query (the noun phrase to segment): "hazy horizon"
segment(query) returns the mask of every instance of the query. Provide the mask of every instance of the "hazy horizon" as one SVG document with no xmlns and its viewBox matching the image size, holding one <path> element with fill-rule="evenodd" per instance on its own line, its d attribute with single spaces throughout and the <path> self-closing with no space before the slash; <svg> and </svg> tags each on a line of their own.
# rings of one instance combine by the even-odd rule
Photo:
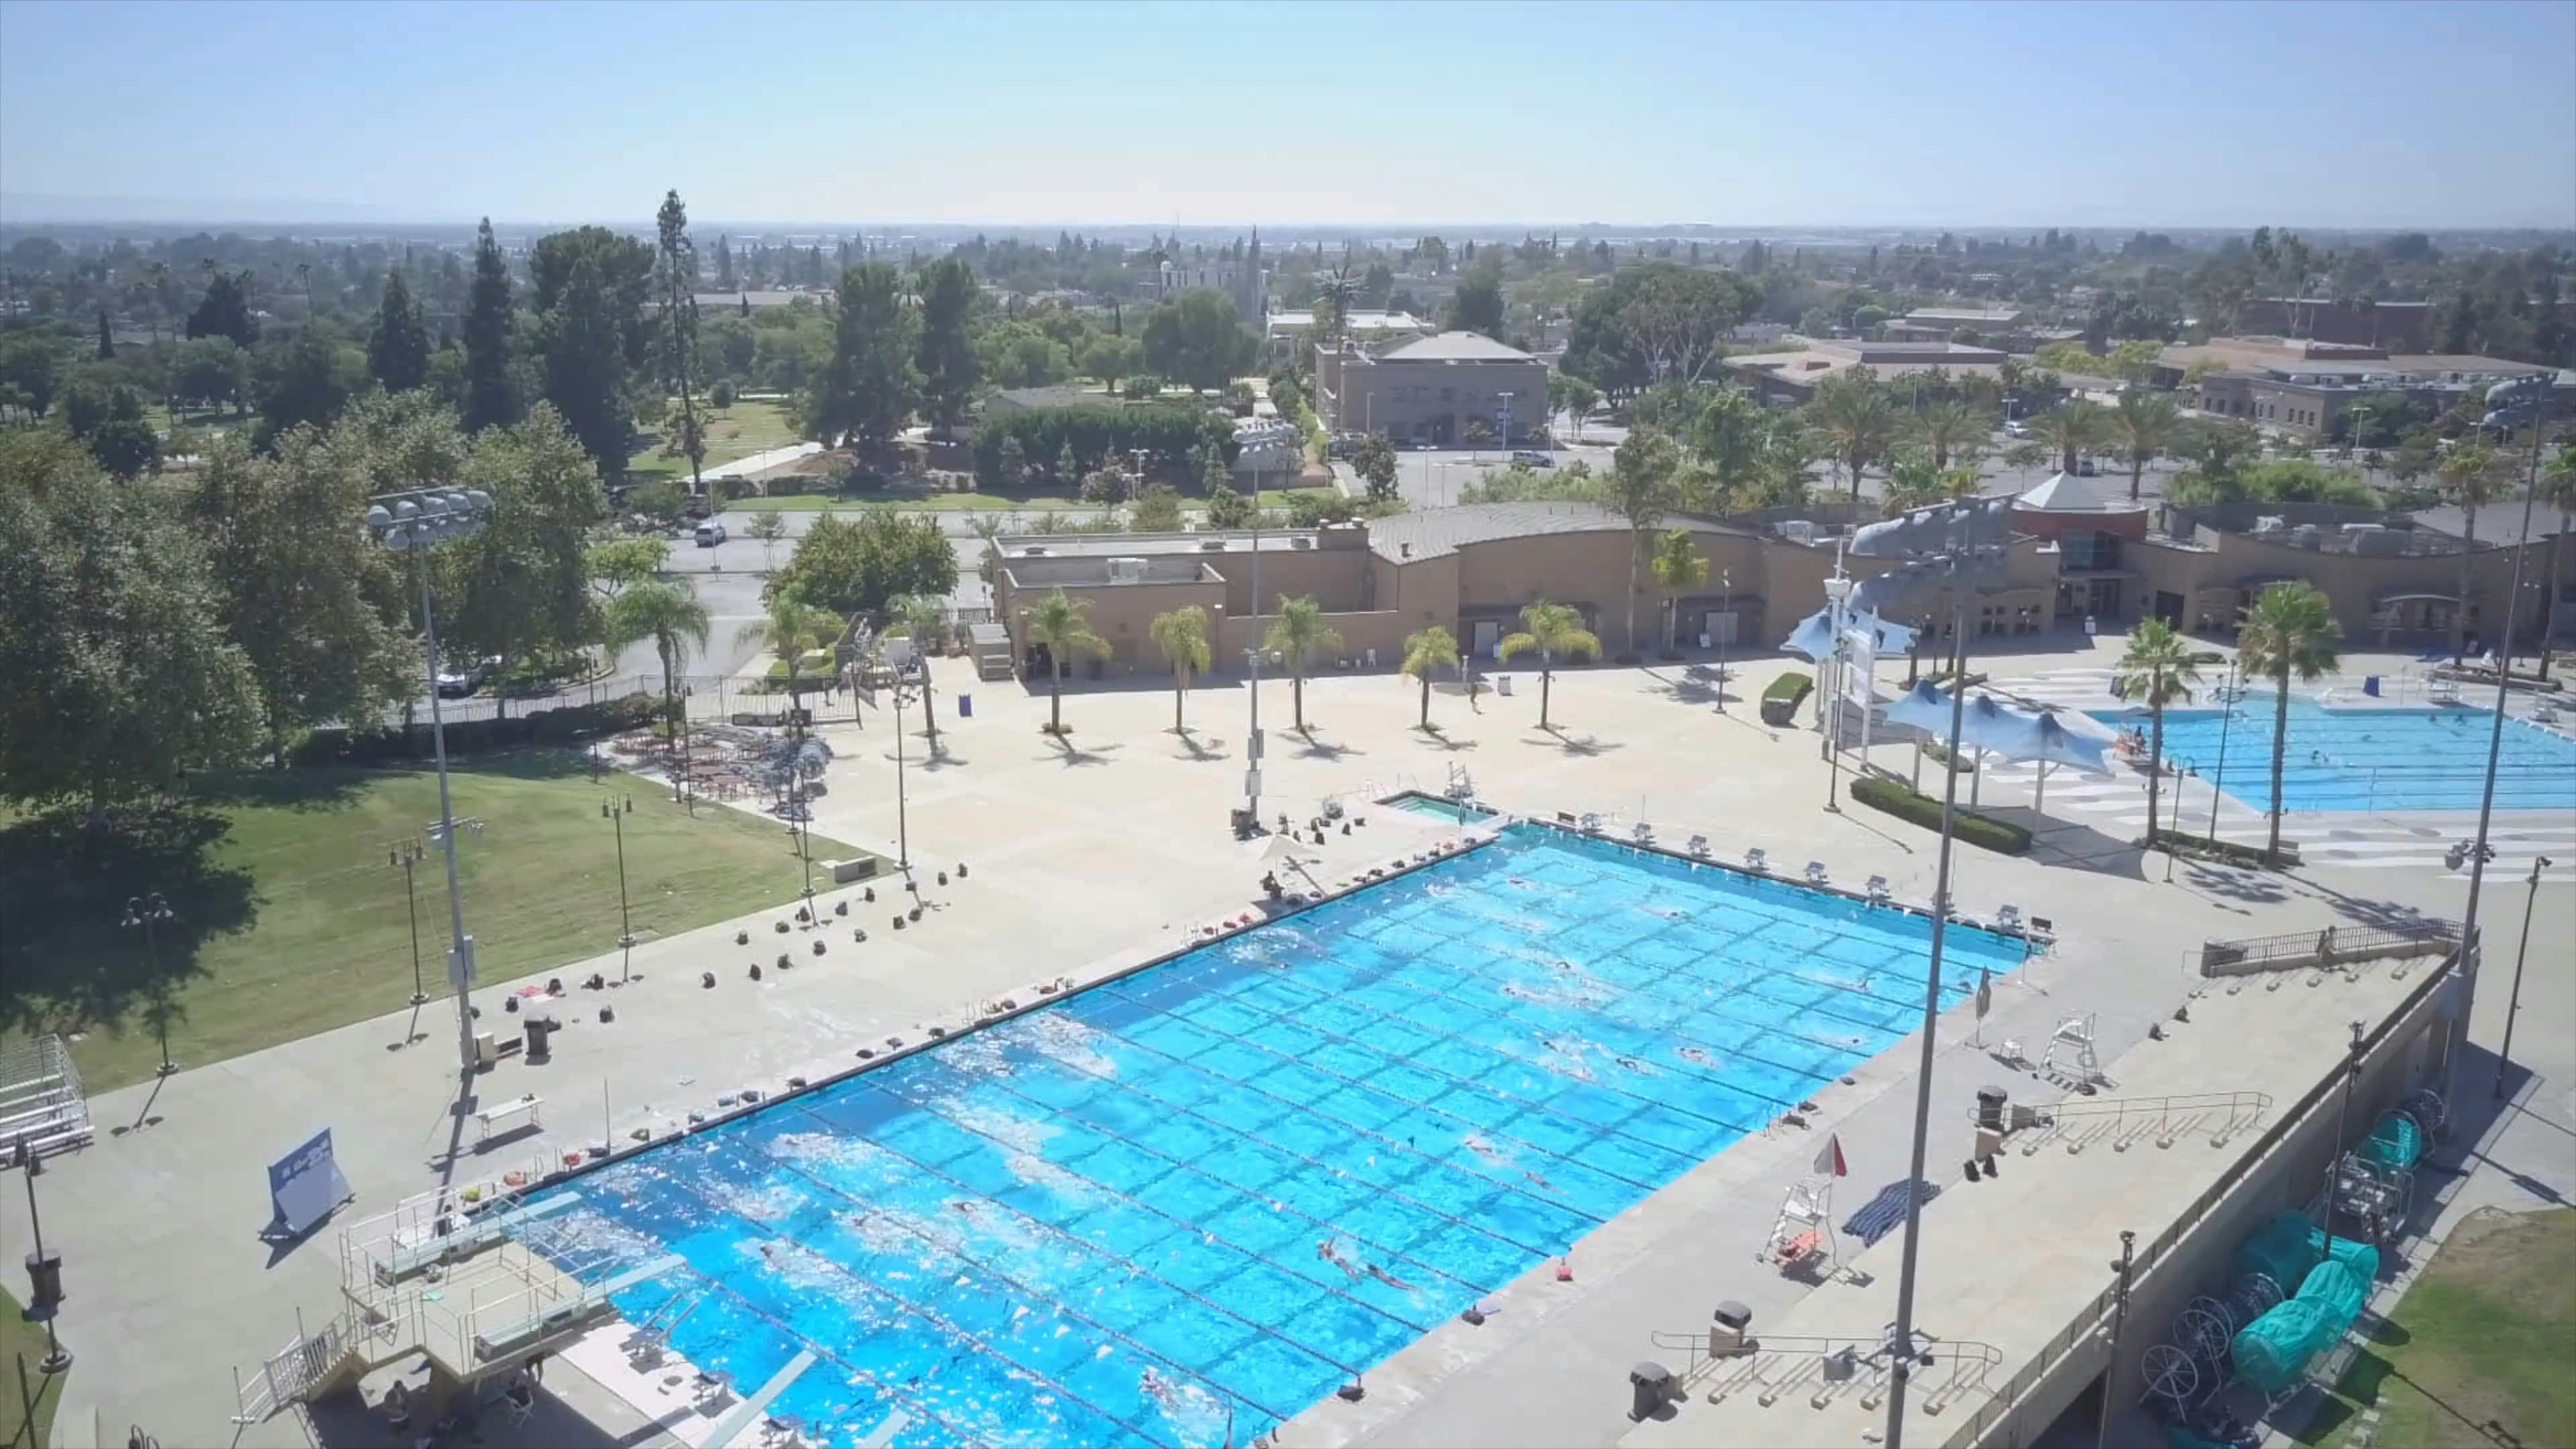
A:
<svg viewBox="0 0 2576 1449">
<path fill-rule="evenodd" d="M 2576 3 L 2330 4 L 1513 5 L 1480 10 L 1472 27 L 1447 6 L 879 6 L 204 4 L 179 6 L 10 0 L 0 61 L 0 223 L 326 226 L 648 219 L 663 190 L 678 187 L 703 225 L 959 227 L 1518 226 L 1677 228 L 1709 216 L 1736 230 L 1875 229 L 2561 230 L 2576 224 Z"/>
</svg>

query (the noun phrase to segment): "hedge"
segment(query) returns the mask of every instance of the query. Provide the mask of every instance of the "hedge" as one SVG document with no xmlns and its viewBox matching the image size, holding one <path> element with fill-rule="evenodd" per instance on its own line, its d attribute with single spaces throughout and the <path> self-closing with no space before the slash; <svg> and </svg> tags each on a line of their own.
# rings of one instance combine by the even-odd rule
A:
<svg viewBox="0 0 2576 1449">
<path fill-rule="evenodd" d="M 1854 779 L 1849 791 L 1854 799 L 1901 818 L 1937 831 L 1941 825 L 1942 800 L 1920 794 L 1898 781 L 1872 776 Z M 1954 815 L 1955 838 L 2002 854 L 2017 855 L 2027 852 L 2033 837 L 2023 827 L 1958 808 Z"/>
<path fill-rule="evenodd" d="M 1814 685 L 1813 676 L 1803 673 L 1788 673 L 1775 678 L 1764 690 L 1762 698 L 1767 701 L 1785 701 L 1793 711 L 1812 692 Z"/>
<path fill-rule="evenodd" d="M 616 733 L 641 727 L 660 716 L 664 702 L 659 694 L 642 691 L 598 702 L 532 711 L 514 718 L 462 720 L 446 724 L 443 732 L 450 757 L 532 744 L 562 743 L 596 734 Z M 422 718 L 408 735 L 400 728 L 355 731 L 342 727 L 313 730 L 289 752 L 293 763 L 363 763 L 392 760 L 413 761 L 431 753 L 430 725 Z"/>
<path fill-rule="evenodd" d="M 1107 460 L 1122 460 L 1129 449 L 1142 448 L 1167 458 L 1181 458 L 1198 446 L 1216 447 L 1230 464 L 1237 452 L 1232 418 L 1191 401 L 1179 404 L 1148 403 L 1119 407 L 1088 405 L 1037 409 L 987 416 L 976 424 L 973 445 L 977 478 L 987 488 L 1001 485 L 1001 448 L 1005 438 L 1017 438 L 1030 467 L 1051 471 L 1068 445 L 1078 468 L 1088 472 Z"/>
</svg>

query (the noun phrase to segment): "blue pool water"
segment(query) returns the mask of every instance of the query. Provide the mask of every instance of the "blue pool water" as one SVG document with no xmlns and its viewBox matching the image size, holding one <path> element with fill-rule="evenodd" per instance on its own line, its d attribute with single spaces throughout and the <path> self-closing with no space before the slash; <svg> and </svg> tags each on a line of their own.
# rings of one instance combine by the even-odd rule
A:
<svg viewBox="0 0 2576 1449">
<path fill-rule="evenodd" d="M 849 1445 L 897 1410 L 911 1417 L 897 1444 L 1214 1445 L 1249 1442 L 1881 1050 L 1918 1022 L 1929 943 L 1923 918 L 1533 826 L 1513 826 L 1500 841 L 575 1179 L 580 1204 L 525 1233 L 566 1271 L 591 1283 L 666 1253 L 687 1266 L 616 1297 L 628 1320 L 673 1322 L 672 1351 L 750 1392 L 806 1348 L 819 1359 L 774 1405 L 821 1443 Z M 2019 940 L 1954 927 L 1943 994 L 1954 999 L 2023 959 Z"/>
<path fill-rule="evenodd" d="M 1381 802 L 1395 809 L 1433 817 L 1456 824 L 1476 823 L 1490 818 L 1496 813 L 1488 808 L 1415 791 L 1405 791 Z"/>
<path fill-rule="evenodd" d="M 2330 709 L 2294 695 L 2290 703 L 2283 783 L 2284 809 L 2295 811 L 2439 810 L 2475 811 L 2480 803 L 2493 713 L 2475 707 Z M 2167 757 L 2213 779 L 2225 733 L 2225 771 L 2218 785 L 2250 809 L 2268 810 L 2271 802 L 2270 759 L 2277 694 L 2256 691 L 2228 710 L 2168 710 L 2163 743 Z M 2497 808 L 2576 810 L 2576 742 L 2527 721 L 2509 718 L 2503 732 L 2495 801 Z M 2094 717 L 2115 725 L 2147 727 L 2143 717 L 2124 712 L 2100 712 Z"/>
</svg>

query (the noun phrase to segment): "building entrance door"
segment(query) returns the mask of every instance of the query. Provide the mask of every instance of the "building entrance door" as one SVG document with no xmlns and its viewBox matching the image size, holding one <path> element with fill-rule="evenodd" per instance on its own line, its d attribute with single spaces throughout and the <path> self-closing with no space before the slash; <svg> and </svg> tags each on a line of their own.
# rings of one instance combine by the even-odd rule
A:
<svg viewBox="0 0 2576 1449">
<path fill-rule="evenodd" d="M 1476 658 L 1491 659 L 1501 639 L 1501 626 L 1499 621 L 1485 620 L 1476 622 L 1472 627 L 1470 652 Z"/>
<path fill-rule="evenodd" d="M 1737 643 L 1737 633 L 1740 615 L 1734 610 L 1710 610 L 1704 612 L 1700 631 L 1709 646 L 1732 647 Z"/>
</svg>

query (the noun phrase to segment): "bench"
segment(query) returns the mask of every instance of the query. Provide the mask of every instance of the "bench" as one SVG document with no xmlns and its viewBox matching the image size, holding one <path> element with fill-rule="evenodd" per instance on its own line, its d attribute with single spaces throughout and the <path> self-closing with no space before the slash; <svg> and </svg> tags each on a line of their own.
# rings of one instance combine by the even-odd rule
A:
<svg viewBox="0 0 2576 1449">
<path fill-rule="evenodd" d="M 540 1110 L 544 1099 L 537 1094 L 527 1094 L 519 1099 L 480 1109 L 474 1114 L 481 1128 L 480 1139 L 486 1141 L 490 1139 L 496 1126 L 510 1123 L 523 1116 L 529 1126 L 542 1126 Z"/>
</svg>

